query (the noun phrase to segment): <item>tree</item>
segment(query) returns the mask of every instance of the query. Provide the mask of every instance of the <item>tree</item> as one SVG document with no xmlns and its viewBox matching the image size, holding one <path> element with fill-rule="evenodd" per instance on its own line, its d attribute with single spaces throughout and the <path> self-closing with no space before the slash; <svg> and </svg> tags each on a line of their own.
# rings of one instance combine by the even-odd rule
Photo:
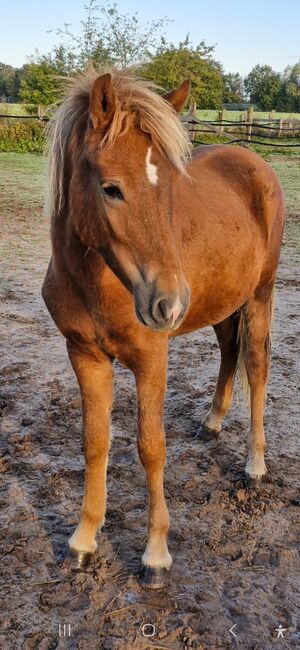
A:
<svg viewBox="0 0 300 650">
<path fill-rule="evenodd" d="M 240 103 L 245 101 L 245 96 L 243 80 L 239 73 L 229 73 L 223 75 L 224 87 L 224 95 L 223 99 L 224 103 Z"/>
<path fill-rule="evenodd" d="M 8 99 L 13 102 L 18 101 L 19 97 L 20 79 L 20 75 L 21 71 L 9 65 L 0 62 L 0 96 L 4 95 Z"/>
<path fill-rule="evenodd" d="M 223 98 L 223 88 L 222 70 L 220 64 L 211 57 L 211 54 L 214 50 L 214 46 L 207 46 L 204 40 L 194 48 L 191 44 L 188 34 L 184 41 L 179 43 L 178 47 L 172 44 L 167 44 L 163 40 L 160 49 L 154 57 L 147 63 L 140 68 L 140 75 L 144 78 L 150 79 L 159 86 L 167 90 L 172 89 L 184 79 L 189 78 L 191 82 L 191 99 L 195 101 L 198 107 L 213 108 L 220 108 Z"/>
<path fill-rule="evenodd" d="M 41 56 L 37 51 L 26 66 L 21 84 L 21 90 L 20 94 L 23 101 L 35 104 L 49 105 L 58 99 L 60 88 L 59 77 L 71 75 L 76 70 L 84 68 L 87 63 L 91 61 L 98 66 L 115 63 L 124 66 L 134 64 L 138 61 L 148 59 L 161 42 L 164 26 L 168 21 L 164 19 L 153 21 L 144 27 L 140 25 L 137 14 L 132 15 L 119 13 L 116 4 L 101 4 L 96 0 L 89 0 L 89 4 L 85 8 L 85 17 L 81 22 L 81 30 L 78 35 L 73 33 L 71 25 L 65 24 L 63 28 L 56 30 L 61 42 L 50 53 Z"/>
<path fill-rule="evenodd" d="M 291 112 L 300 112 L 300 61 L 292 66 L 288 66 L 285 70 L 283 74 L 282 85 L 278 98 L 278 104 L 277 106 L 278 110 L 286 111 Z"/>
<path fill-rule="evenodd" d="M 38 58 L 40 60 L 33 60 L 24 66 L 24 72 L 21 80 L 20 97 L 23 102 L 38 105 L 40 104 L 46 106 L 53 104 L 58 100 L 59 84 L 58 79 L 59 71 L 47 56 Z"/>
<path fill-rule="evenodd" d="M 262 110 L 271 110 L 276 107 L 278 98 L 281 88 L 282 81 L 280 74 L 276 72 L 268 65 L 256 65 L 245 79 L 244 82 L 245 89 L 249 96 L 251 102 L 256 105 Z"/>
<path fill-rule="evenodd" d="M 109 63 L 114 63 L 124 66 L 132 65 L 148 59 L 156 50 L 160 44 L 164 34 L 164 28 L 170 21 L 166 18 L 151 21 L 145 25 L 141 25 L 137 13 L 131 14 L 127 13 L 121 14 L 116 3 L 105 2 L 101 3 L 97 0 L 89 0 L 89 4 L 85 6 L 85 17 L 81 22 L 81 30 L 79 34 L 73 33 L 71 24 L 65 24 L 63 28 L 58 28 L 57 33 L 61 38 L 63 46 L 71 53 L 75 66 L 81 68 L 91 61 L 101 65 Z"/>
</svg>

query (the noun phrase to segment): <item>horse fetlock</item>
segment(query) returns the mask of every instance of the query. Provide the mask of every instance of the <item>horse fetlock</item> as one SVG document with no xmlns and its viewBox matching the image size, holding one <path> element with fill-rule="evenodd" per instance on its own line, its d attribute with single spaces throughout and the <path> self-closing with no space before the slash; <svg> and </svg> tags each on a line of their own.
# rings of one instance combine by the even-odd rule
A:
<svg viewBox="0 0 300 650">
<path fill-rule="evenodd" d="M 209 432 L 213 432 L 216 434 L 220 433 L 221 429 L 221 415 L 216 413 L 212 408 L 206 417 L 201 424 L 202 428 Z"/>
<path fill-rule="evenodd" d="M 150 538 L 143 556 L 138 579 L 139 584 L 144 588 L 153 589 L 157 589 L 168 588 L 170 581 L 170 570 L 172 562 L 172 558 L 168 550 L 166 540 L 161 538 Z"/>
<path fill-rule="evenodd" d="M 259 479 L 267 473 L 267 469 L 265 464 L 264 455 L 263 453 L 253 455 L 249 454 L 245 470 L 246 475 L 253 479 Z"/>
<path fill-rule="evenodd" d="M 145 551 L 142 558 L 142 565 L 157 568 L 165 568 L 169 570 L 172 564 L 172 558 L 168 550 L 167 544 L 165 540 L 154 539 L 150 539 L 148 543 Z"/>
<path fill-rule="evenodd" d="M 96 551 L 97 547 L 97 543 L 94 536 L 79 525 L 76 529 L 71 537 L 68 542 L 68 544 L 71 550 L 80 553 L 85 553 L 92 554 Z"/>
</svg>

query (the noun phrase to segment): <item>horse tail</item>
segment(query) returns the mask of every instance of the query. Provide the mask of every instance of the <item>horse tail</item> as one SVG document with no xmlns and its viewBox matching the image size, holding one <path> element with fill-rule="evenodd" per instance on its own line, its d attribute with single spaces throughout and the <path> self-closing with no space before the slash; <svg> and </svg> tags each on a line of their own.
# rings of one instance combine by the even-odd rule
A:
<svg viewBox="0 0 300 650">
<path fill-rule="evenodd" d="M 246 399 L 247 403 L 249 403 L 250 397 L 250 390 L 248 378 L 246 368 L 245 362 L 247 351 L 247 329 L 245 320 L 245 313 L 242 307 L 239 312 L 239 318 L 237 338 L 238 346 L 238 363 L 237 363 L 239 378 L 242 388 L 243 393 Z"/>
<path fill-rule="evenodd" d="M 250 389 L 246 367 L 246 361 L 248 342 L 248 333 L 251 326 L 251 320 L 247 313 L 247 305 L 245 304 L 239 311 L 239 319 L 237 336 L 238 350 L 238 361 L 237 365 L 238 369 L 239 377 L 243 392 L 248 404 L 250 400 Z M 271 331 L 270 331 L 273 318 L 274 308 L 274 286 L 270 298 L 270 325 L 267 337 L 265 342 L 267 358 L 268 368 L 269 366 L 271 351 Z"/>
</svg>

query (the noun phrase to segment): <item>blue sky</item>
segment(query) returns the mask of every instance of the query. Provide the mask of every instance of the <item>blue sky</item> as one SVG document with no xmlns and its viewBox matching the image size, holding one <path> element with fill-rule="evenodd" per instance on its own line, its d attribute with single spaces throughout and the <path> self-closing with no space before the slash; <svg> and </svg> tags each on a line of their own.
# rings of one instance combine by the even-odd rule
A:
<svg viewBox="0 0 300 650">
<path fill-rule="evenodd" d="M 141 22 L 145 22 L 165 16 L 174 20 L 167 28 L 167 39 L 176 43 L 183 38 L 189 30 L 193 44 L 205 39 L 208 44 L 216 44 L 215 56 L 223 65 L 227 72 L 240 72 L 244 77 L 256 63 L 268 64 L 278 71 L 282 71 L 287 65 L 291 65 L 300 59 L 300 0 L 289 0 L 286 4 L 278 0 L 252 0 L 248 3 L 243 0 L 226 1 L 218 0 L 179 0 L 152 0 L 146 3 L 139 0 L 120 0 L 118 4 L 120 11 L 132 13 L 137 11 Z M 57 40 L 54 33 L 49 34 L 46 30 L 58 28 L 66 22 L 78 27 L 84 14 L 83 7 L 86 0 L 50 0 L 43 2 L 36 0 L 13 0 L 9 2 L 1 0 L 0 43 L 0 61 L 16 66 L 21 66 L 37 47 L 42 54 L 49 51 Z"/>
</svg>

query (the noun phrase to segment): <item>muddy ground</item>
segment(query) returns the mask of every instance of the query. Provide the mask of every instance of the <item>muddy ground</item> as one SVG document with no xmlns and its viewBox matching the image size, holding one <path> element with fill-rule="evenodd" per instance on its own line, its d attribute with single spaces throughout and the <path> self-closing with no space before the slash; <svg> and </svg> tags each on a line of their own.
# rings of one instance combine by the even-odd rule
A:
<svg viewBox="0 0 300 650">
<path fill-rule="evenodd" d="M 220 358 L 212 329 L 171 341 L 168 390 L 165 413 L 168 459 L 165 475 L 166 495 L 172 522 L 169 545 L 174 560 L 172 584 L 168 593 L 146 593 L 137 586 L 136 575 L 146 539 L 147 496 L 143 469 L 138 459 L 136 445 L 136 397 L 131 373 L 116 365 L 115 399 L 113 415 L 113 439 L 108 474 L 108 512 L 98 551 L 87 570 L 71 574 L 65 561 L 66 542 L 78 520 L 83 486 L 80 401 L 76 381 L 68 361 L 64 341 L 49 318 L 39 293 L 49 254 L 48 226 L 41 214 L 40 202 L 26 208 L 16 199 L 2 203 L 1 312 L 0 328 L 1 350 L 0 408 L 2 413 L 1 424 L 0 494 L 1 516 L 1 556 L 0 648 L 114 650 L 243 648 L 247 649 L 300 648 L 299 483 L 299 417 L 296 355 L 299 330 L 299 236 L 296 210 L 289 214 L 277 284 L 276 316 L 273 328 L 273 353 L 266 414 L 268 480 L 259 491 L 246 491 L 243 476 L 246 452 L 247 413 L 239 390 L 218 441 L 204 443 L 192 437 L 211 401 Z M 283 625 L 283 640 L 277 639 L 279 625 Z M 143 628 L 150 622 L 155 628 Z"/>
</svg>

